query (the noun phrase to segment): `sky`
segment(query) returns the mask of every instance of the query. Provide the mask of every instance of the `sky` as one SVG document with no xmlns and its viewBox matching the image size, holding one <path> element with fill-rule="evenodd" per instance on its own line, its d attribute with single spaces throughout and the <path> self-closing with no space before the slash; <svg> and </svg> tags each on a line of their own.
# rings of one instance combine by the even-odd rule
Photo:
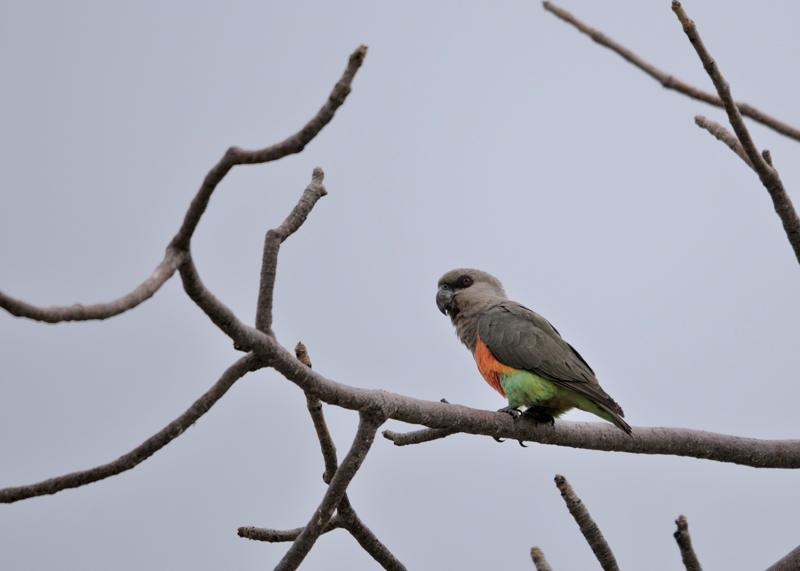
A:
<svg viewBox="0 0 800 571">
<path fill-rule="evenodd" d="M 800 272 L 766 192 L 740 159 L 692 122 L 698 112 L 722 123 L 723 112 L 669 91 L 531 2 L 104 2 L 0 2 L 0 165 L 0 290 L 43 305 L 110 301 L 142 281 L 159 262 L 202 178 L 228 146 L 264 147 L 296 131 L 321 106 L 355 46 L 367 43 L 370 52 L 344 107 L 303 153 L 270 164 L 237 168 L 221 183 L 194 237 L 193 254 L 206 284 L 245 321 L 253 323 L 263 234 L 286 216 L 319 164 L 329 193 L 280 252 L 274 330 L 288 348 L 302 338 L 318 371 L 340 382 L 491 410 L 505 404 L 485 383 L 434 302 L 437 279 L 454 266 L 479 267 L 501 278 L 510 296 L 546 316 L 589 362 L 633 426 L 672 426 L 767 438 L 797 438 Z M 624 569 L 681 569 L 673 534 L 676 516 L 686 514 L 698 556 L 706 568 L 763 569 L 800 543 L 800 474 L 673 457 L 599 452 L 460 436 L 402 449 L 379 437 L 348 491 L 358 514 L 409 569 L 532 569 L 528 549 L 537 544 L 557 570 L 597 567 L 552 481 L 556 472 L 565 475 L 591 511 Z M 0 507 L 0 569 L 262 569 L 274 567 L 289 545 L 244 541 L 235 534 L 239 525 L 287 528 L 305 524 L 324 493 L 323 464 L 301 391 L 270 370 L 243 378 L 194 428 L 130 472 L 81 488 Z M 0 486 L 21 485 L 110 461 L 132 448 L 184 411 L 239 355 L 172 279 L 147 304 L 104 322 L 47 325 L 0 314 Z M 738 98 L 798 126 L 797 2 L 754 4 L 696 0 L 683 3 Z M 572 0 L 561 5 L 670 73 L 709 90 L 710 83 L 667 2 L 596 2 Z M 377 566 L 345 532 L 322 536 L 302 568 L 369 570 Z M 750 122 L 757 146 L 769 148 L 790 194 L 799 201 L 798 143 Z M 355 432 L 356 414 L 325 407 L 341 457 Z M 570 412 L 569 420 L 592 420 L 582 412 Z"/>
</svg>

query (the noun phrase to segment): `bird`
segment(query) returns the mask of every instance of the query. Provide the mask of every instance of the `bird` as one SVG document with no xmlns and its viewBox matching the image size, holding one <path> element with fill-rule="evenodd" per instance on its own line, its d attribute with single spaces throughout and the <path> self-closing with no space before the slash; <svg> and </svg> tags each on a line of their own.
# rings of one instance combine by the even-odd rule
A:
<svg viewBox="0 0 800 571">
<path fill-rule="evenodd" d="M 489 385 L 507 399 L 508 405 L 497 411 L 509 414 L 515 419 L 522 415 L 540 423 L 554 424 L 554 419 L 573 408 L 584 410 L 612 423 L 628 434 L 632 433 L 631 427 L 624 419 L 624 411 L 601 387 L 591 367 L 575 348 L 562 338 L 557 329 L 543 316 L 508 298 L 500 281 L 485 271 L 469 268 L 459 268 L 447 272 L 438 281 L 436 303 L 439 310 L 450 318 L 459 339 L 472 353 L 479 371 Z"/>
</svg>

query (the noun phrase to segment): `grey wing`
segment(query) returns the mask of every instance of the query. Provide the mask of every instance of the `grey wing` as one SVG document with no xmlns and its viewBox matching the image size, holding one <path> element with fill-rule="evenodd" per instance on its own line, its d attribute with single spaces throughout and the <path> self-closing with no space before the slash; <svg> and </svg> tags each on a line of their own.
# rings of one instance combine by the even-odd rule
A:
<svg viewBox="0 0 800 571">
<path fill-rule="evenodd" d="M 587 397 L 597 404 L 619 415 L 623 414 L 621 407 L 601 388 L 591 368 L 575 349 L 563 339 L 546 319 L 529 309 L 514 302 L 503 302 L 489 309 L 481 317 L 478 324 L 478 335 L 499 362 L 518 369 L 528 370 Z"/>
</svg>

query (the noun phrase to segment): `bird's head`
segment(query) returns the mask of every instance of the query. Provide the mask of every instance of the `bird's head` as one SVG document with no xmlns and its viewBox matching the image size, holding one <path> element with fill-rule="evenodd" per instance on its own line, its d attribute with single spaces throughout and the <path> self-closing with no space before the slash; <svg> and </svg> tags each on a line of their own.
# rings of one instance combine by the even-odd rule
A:
<svg viewBox="0 0 800 571">
<path fill-rule="evenodd" d="M 453 319 L 460 313 L 472 309 L 480 309 L 500 299 L 505 299 L 506 295 L 501 282 L 493 276 L 481 270 L 466 268 L 458 268 L 445 273 L 439 280 L 436 301 L 437 306 L 442 313 L 448 315 Z"/>
</svg>

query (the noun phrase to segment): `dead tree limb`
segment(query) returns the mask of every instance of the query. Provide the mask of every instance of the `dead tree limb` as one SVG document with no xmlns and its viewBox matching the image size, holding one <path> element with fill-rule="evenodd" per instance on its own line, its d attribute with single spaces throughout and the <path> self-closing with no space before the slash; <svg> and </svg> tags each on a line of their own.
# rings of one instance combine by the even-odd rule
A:
<svg viewBox="0 0 800 571">
<path fill-rule="evenodd" d="M 734 100 L 728 83 L 723 76 L 716 63 L 706 48 L 698 32 L 694 22 L 690 19 L 677 0 L 673 0 L 672 8 L 716 89 L 731 125 L 752 167 L 757 173 L 762 184 L 770 195 L 775 210 L 782 222 L 784 230 L 798 260 L 800 263 L 800 220 L 777 172 L 759 152 L 744 122 L 739 108 Z"/>
<path fill-rule="evenodd" d="M 295 541 L 304 529 L 301 527 L 284 530 L 254 527 L 239 527 L 237 531 L 238 536 L 247 539 L 272 543 Z M 334 515 L 323 528 L 321 535 L 327 533 L 336 529 L 340 529 L 344 527 L 343 521 L 338 516 Z"/>
<path fill-rule="evenodd" d="M 616 560 L 607 542 L 582 501 L 576 494 L 565 478 L 561 475 L 555 475 L 555 482 L 565 502 L 570 513 L 574 518 L 586 540 L 602 567 L 604 571 L 619 571 Z"/>
<path fill-rule="evenodd" d="M 376 431 L 385 419 L 372 414 L 361 412 L 359 416 L 359 425 L 350 450 L 334 475 L 324 497 L 308 523 L 279 563 L 275 568 L 276 571 L 289 571 L 297 568 L 311 549 L 344 495 L 349 484 L 364 460 L 374 440 Z"/>
<path fill-rule="evenodd" d="M 553 571 L 552 568 L 547 561 L 541 549 L 537 547 L 533 547 L 530 552 L 532 560 L 534 564 L 536 571 Z"/>
<path fill-rule="evenodd" d="M 800 567 L 800 545 L 784 557 L 769 567 L 766 571 L 797 571 Z"/>
<path fill-rule="evenodd" d="M 683 563 L 686 571 L 702 571 L 702 567 L 694 551 L 692 544 L 691 537 L 689 533 L 687 518 L 681 514 L 675 522 L 677 528 L 673 535 L 677 543 L 680 550 Z"/>
<path fill-rule="evenodd" d="M 163 259 L 148 278 L 130 292 L 110 302 L 87 305 L 77 304 L 66 306 L 38 307 L 0 292 L 0 306 L 14 316 L 50 323 L 57 323 L 67 321 L 82 321 L 106 319 L 122 313 L 134 308 L 154 295 L 166 281 L 170 279 L 182 261 L 184 254 L 174 249 L 167 249 Z"/>
<path fill-rule="evenodd" d="M 729 131 L 722 125 L 701 115 L 697 115 L 694 120 L 697 126 L 707 131 L 718 140 L 722 142 L 732 150 L 749 168 L 754 169 L 753 165 L 741 144 L 734 134 Z"/>
<path fill-rule="evenodd" d="M 118 474 L 133 468 L 151 456 L 179 436 L 209 410 L 230 388 L 238 380 L 246 374 L 261 367 L 257 358 L 252 354 L 248 354 L 229 367 L 212 387 L 198 399 L 181 415 L 134 449 L 113 461 L 90 469 L 74 472 L 42 481 L 34 484 L 0 489 L 0 503 L 10 503 L 38 496 L 53 494 L 65 489 L 83 486 Z"/>
<path fill-rule="evenodd" d="M 581 32 L 588 36 L 597 43 L 611 50 L 661 84 L 664 88 L 676 91 L 696 100 L 718 107 L 724 107 L 720 98 L 713 94 L 693 86 L 663 71 L 645 60 L 632 51 L 607 36 L 602 32 L 589 26 L 578 19 L 569 12 L 546 0 L 543 4 L 544 9 L 571 25 Z M 742 114 L 790 138 L 800 141 L 800 130 L 763 112 L 749 104 L 737 101 L 736 105 Z"/>
<path fill-rule="evenodd" d="M 323 169 L 316 167 L 312 174 L 312 179 L 298 202 L 282 224 L 266 233 L 262 259 L 262 264 L 256 315 L 256 328 L 271 335 L 273 298 L 279 250 L 282 243 L 302 225 L 318 200 L 328 194 L 323 184 L 324 174 Z"/>
<path fill-rule="evenodd" d="M 13 315 L 51 323 L 105 319 L 130 310 L 151 297 L 173 274 L 184 261 L 189 250 L 192 236 L 217 186 L 234 166 L 248 164 L 260 164 L 280 159 L 288 155 L 301 152 L 305 147 L 329 122 L 350 93 L 352 82 L 366 55 L 367 46 L 359 46 L 350 56 L 347 67 L 323 106 L 299 131 L 279 143 L 257 150 L 246 150 L 235 147 L 229 148 L 215 166 L 208 172 L 187 211 L 181 226 L 168 247 L 163 260 L 143 283 L 127 294 L 112 302 L 89 305 L 78 304 L 69 306 L 39 307 L 11 297 L 0 291 L 0 306 Z"/>
</svg>

